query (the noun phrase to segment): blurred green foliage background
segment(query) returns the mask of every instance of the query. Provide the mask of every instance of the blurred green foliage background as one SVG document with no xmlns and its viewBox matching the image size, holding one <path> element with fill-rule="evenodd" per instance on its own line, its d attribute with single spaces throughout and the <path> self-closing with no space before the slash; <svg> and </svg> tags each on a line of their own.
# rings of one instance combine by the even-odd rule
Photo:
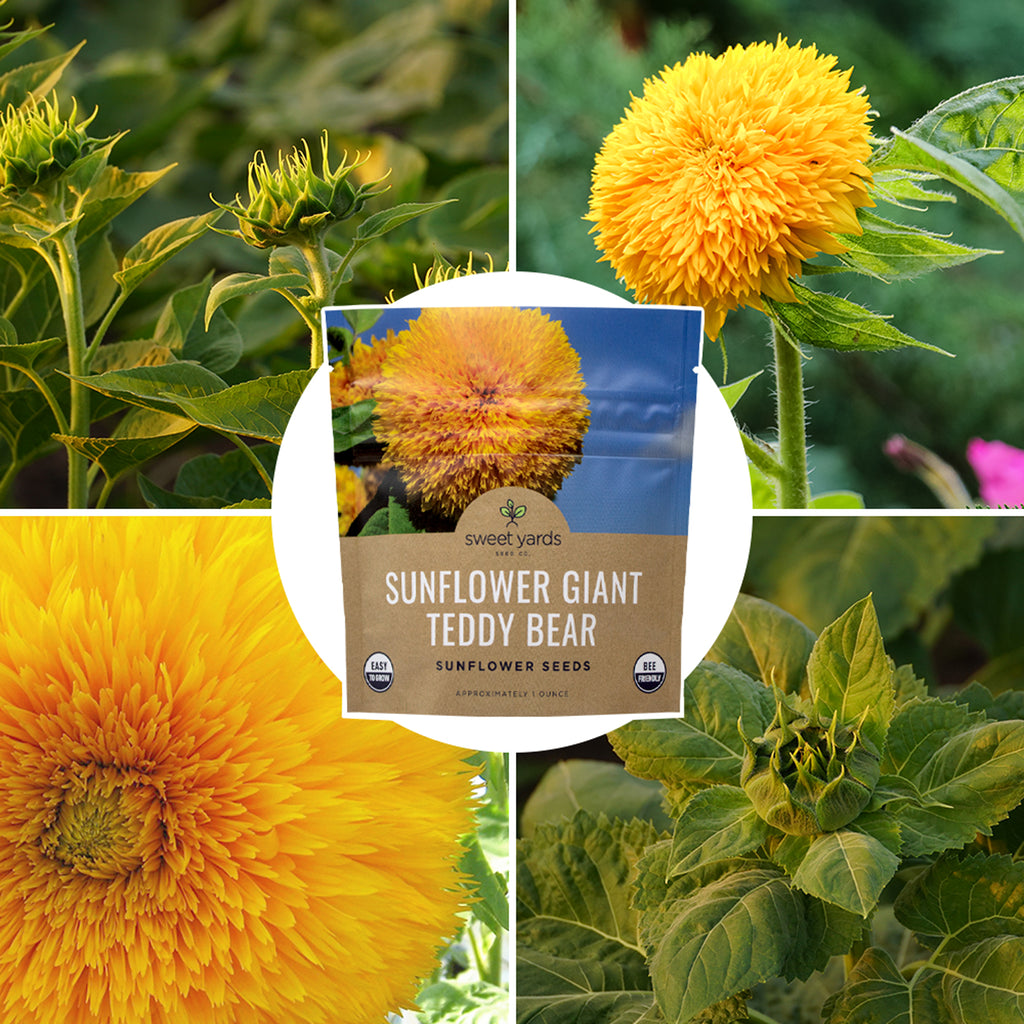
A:
<svg viewBox="0 0 1024 1024">
<path fill-rule="evenodd" d="M 0 69 L 53 58 L 82 44 L 56 87 L 64 111 L 74 97 L 85 116 L 97 110 L 89 132 L 96 137 L 128 131 L 113 149 L 112 161 L 130 172 L 176 165 L 151 192 L 117 219 L 112 243 L 119 253 L 155 226 L 177 218 L 205 213 L 247 191 L 247 167 L 260 149 L 275 168 L 278 153 L 307 140 L 318 167 L 320 133 L 328 131 L 334 165 L 344 151 L 369 157 L 357 173 L 372 181 L 390 168 L 390 190 L 368 204 L 364 216 L 399 203 L 458 200 L 399 228 L 366 248 L 339 302 L 374 302 L 411 292 L 439 255 L 447 262 L 504 265 L 508 257 L 508 6 L 501 0 L 210 0 L 168 0 L 141 4 L 134 0 L 9 0 L 0 13 L 16 27 L 53 26 L 0 65 Z M 109 340 L 148 336 L 168 294 L 183 284 L 243 271 L 266 272 L 267 254 L 212 231 L 145 282 L 119 317 Z M 235 301 L 226 308 L 244 338 L 243 360 L 224 378 L 230 383 L 308 365 L 308 334 L 288 302 L 271 293 Z M 28 507 L 61 503 L 46 490 L 57 476 L 43 461 L 19 479 L 15 503 Z M 167 487 L 186 458 L 212 440 L 197 433 L 194 444 L 177 446 L 154 478 Z M 328 242 L 344 252 L 357 221 L 341 226 Z M 234 227 L 226 216 L 219 227 Z"/>
<path fill-rule="evenodd" d="M 785 37 L 837 56 L 839 68 L 853 67 L 852 85 L 865 87 L 877 113 L 875 135 L 886 136 L 890 126 L 905 128 L 939 102 L 973 85 L 1022 72 L 1024 14 L 1016 0 L 977 0 L 968 10 L 953 0 L 936 0 L 925 7 L 914 0 L 817 0 L 731 0 L 673 3 L 662 0 L 520 0 L 517 21 L 517 269 L 564 274 L 625 295 L 593 243 L 585 215 L 594 153 L 646 79 L 698 49 L 717 54 L 730 45 Z M 955 354 L 953 359 L 915 349 L 888 354 L 813 352 L 804 369 L 808 387 L 811 482 L 815 493 L 844 487 L 862 493 L 868 507 L 930 507 L 938 503 L 923 483 L 892 466 L 881 449 L 888 436 L 899 432 L 933 450 L 956 468 L 973 494 L 977 486 L 963 453 L 973 435 L 1024 447 L 1024 308 L 1018 288 L 1024 269 L 1024 242 L 990 211 L 962 194 L 956 204 L 936 204 L 912 221 L 967 245 L 1003 251 L 960 268 L 891 286 L 847 274 L 828 279 L 835 292 L 886 315 L 905 333 Z M 727 319 L 721 338 L 728 356 L 728 380 L 738 380 L 769 365 L 769 330 L 764 316 L 743 309 Z M 774 397 L 768 373 L 753 384 L 736 409 L 738 420 L 755 434 L 770 435 Z M 725 365 L 719 344 L 706 343 L 704 363 L 720 383 Z"/>
</svg>

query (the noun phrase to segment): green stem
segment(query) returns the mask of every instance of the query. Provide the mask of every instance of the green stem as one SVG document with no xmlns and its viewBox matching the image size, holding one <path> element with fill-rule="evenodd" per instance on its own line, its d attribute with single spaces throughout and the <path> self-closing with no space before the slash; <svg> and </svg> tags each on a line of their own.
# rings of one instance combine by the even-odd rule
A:
<svg viewBox="0 0 1024 1024">
<path fill-rule="evenodd" d="M 21 366 L 13 368 L 25 375 L 42 395 L 50 408 L 56 422 L 59 434 L 69 434 L 69 427 L 62 410 L 53 393 L 49 388 L 44 379 L 38 375 L 35 371 Z M 12 368 L 7 366 L 9 373 Z"/>
<path fill-rule="evenodd" d="M 246 456 L 258 473 L 267 488 L 268 495 L 272 495 L 272 479 L 263 465 L 253 450 L 240 439 L 238 435 L 225 431 L 217 431 L 223 436 L 234 443 Z"/>
<path fill-rule="evenodd" d="M 773 321 L 773 339 L 775 359 L 777 424 L 779 439 L 779 460 L 782 470 L 776 489 L 778 508 L 807 508 L 809 503 L 809 491 L 807 467 L 804 392 L 802 376 L 802 354 L 796 344 L 788 338 L 778 324 Z"/>
<path fill-rule="evenodd" d="M 776 1018 L 771 1017 L 753 1008 L 747 1007 L 746 1012 L 749 1019 L 757 1024 L 779 1024 Z"/>
<path fill-rule="evenodd" d="M 116 482 L 116 478 L 107 478 L 96 501 L 96 509 L 105 509 L 110 496 Z"/>
<path fill-rule="evenodd" d="M 502 985 L 503 944 L 504 940 L 502 934 L 495 934 L 489 951 L 488 962 L 488 972 L 484 980 L 497 987 Z"/>
<path fill-rule="evenodd" d="M 75 379 L 87 373 L 87 350 L 84 317 L 84 310 L 77 250 L 73 230 L 57 237 L 54 243 L 57 255 L 57 282 L 65 325 L 70 377 L 70 404 L 69 433 L 73 436 L 88 437 L 91 422 L 90 413 L 90 393 L 88 388 Z M 87 458 L 68 447 L 68 508 L 86 508 L 88 503 Z"/>
<path fill-rule="evenodd" d="M 783 472 L 783 467 L 776 458 L 753 438 L 741 431 L 740 436 L 744 451 L 751 463 L 767 477 L 774 480 L 779 479 Z"/>
<path fill-rule="evenodd" d="M 86 371 L 90 369 L 96 351 L 103 339 L 111 323 L 124 304 L 128 297 L 129 293 L 122 290 L 107 310 L 100 324 L 95 330 L 93 339 L 87 350 L 85 360 Z"/>
<path fill-rule="evenodd" d="M 316 369 L 323 363 L 323 347 L 320 324 L 320 309 L 333 301 L 333 290 L 328 265 L 327 248 L 322 234 L 313 242 L 303 248 L 303 253 L 310 271 L 309 296 L 311 309 L 304 309 L 303 314 L 305 321 L 311 332 L 310 359 L 310 367 Z"/>
<path fill-rule="evenodd" d="M 10 489 L 18 472 L 21 468 L 21 464 L 16 461 L 12 461 L 9 467 L 0 479 L 0 506 L 5 506 L 7 501 L 7 496 Z"/>
</svg>

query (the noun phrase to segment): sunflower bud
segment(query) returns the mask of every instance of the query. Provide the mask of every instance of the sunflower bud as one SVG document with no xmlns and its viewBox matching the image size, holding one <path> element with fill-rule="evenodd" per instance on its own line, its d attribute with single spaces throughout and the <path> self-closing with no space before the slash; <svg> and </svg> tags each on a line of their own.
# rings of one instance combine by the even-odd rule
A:
<svg viewBox="0 0 1024 1024">
<path fill-rule="evenodd" d="M 314 171 L 308 145 L 303 141 L 301 149 L 297 147 L 287 156 L 279 154 L 277 168 L 272 170 L 263 153 L 257 153 L 249 168 L 247 205 L 237 195 L 234 204 L 219 206 L 235 215 L 239 223 L 239 230 L 232 233 L 253 247 L 265 248 L 306 243 L 320 239 L 331 226 L 358 213 L 369 197 L 378 193 L 381 180 L 355 185 L 349 180 L 350 172 L 360 164 L 347 164 L 345 155 L 340 165 L 332 171 L 328 154 L 328 140 L 325 132 L 321 139 L 322 167 L 320 176 Z"/>
<path fill-rule="evenodd" d="M 880 775 L 880 757 L 873 744 L 861 734 L 859 728 L 839 724 L 836 715 L 826 721 L 813 711 L 805 714 L 789 706 L 778 694 L 776 712 L 771 724 L 762 736 L 750 739 L 740 729 L 746 749 L 740 779 L 742 785 L 760 817 L 775 828 L 792 835 L 811 835 L 837 830 L 855 819 L 867 804 Z"/>
<path fill-rule="evenodd" d="M 76 124 L 77 108 L 74 104 L 68 118 L 61 118 L 57 101 L 45 100 L 40 104 L 30 103 L 20 108 L 10 105 L 0 117 L 0 192 L 9 197 L 27 191 L 45 191 L 49 185 L 68 171 L 78 162 L 106 145 L 111 139 L 98 140 L 90 137 L 86 131 L 95 114 Z"/>
</svg>

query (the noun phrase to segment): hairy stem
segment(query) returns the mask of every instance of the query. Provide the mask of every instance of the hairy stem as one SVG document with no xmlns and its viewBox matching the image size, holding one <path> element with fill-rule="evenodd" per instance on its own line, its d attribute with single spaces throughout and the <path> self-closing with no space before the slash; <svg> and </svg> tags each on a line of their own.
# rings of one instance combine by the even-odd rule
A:
<svg viewBox="0 0 1024 1024">
<path fill-rule="evenodd" d="M 310 271 L 309 292 L 309 308 L 303 310 L 303 315 L 311 334 L 310 357 L 310 367 L 315 369 L 321 365 L 324 357 L 320 326 L 320 308 L 330 305 L 334 298 L 330 272 L 329 273 L 327 249 L 322 235 L 315 242 L 303 247 L 303 254 Z"/>
<path fill-rule="evenodd" d="M 783 472 L 783 468 L 779 462 L 768 450 L 747 434 L 741 431 L 740 436 L 744 451 L 750 461 L 762 474 L 771 479 L 778 480 Z"/>
<path fill-rule="evenodd" d="M 773 339 L 775 359 L 777 424 L 779 440 L 779 459 L 782 470 L 776 485 L 777 503 L 780 508 L 807 508 L 809 503 L 809 490 L 807 468 L 805 417 L 805 405 L 802 374 L 802 353 L 773 320 Z"/>
<path fill-rule="evenodd" d="M 87 348 L 85 332 L 84 311 L 77 248 L 73 231 L 57 237 L 54 243 L 56 250 L 56 281 L 60 297 L 65 327 L 70 377 L 70 414 L 68 422 L 69 435 L 80 437 L 88 436 L 91 422 L 89 389 L 75 379 L 87 373 Z M 86 508 L 88 503 L 88 461 L 85 456 L 68 447 L 68 508 Z"/>
</svg>

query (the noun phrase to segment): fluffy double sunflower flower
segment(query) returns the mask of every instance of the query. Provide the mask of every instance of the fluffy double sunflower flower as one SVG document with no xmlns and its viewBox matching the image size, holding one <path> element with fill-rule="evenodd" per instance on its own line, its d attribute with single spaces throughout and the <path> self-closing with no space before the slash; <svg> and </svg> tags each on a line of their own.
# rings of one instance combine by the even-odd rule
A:
<svg viewBox="0 0 1024 1024">
<path fill-rule="evenodd" d="M 603 144 L 594 167 L 589 215 L 599 249 L 639 301 L 703 306 L 707 335 L 716 338 L 728 312 L 741 304 L 760 308 L 762 296 L 781 301 L 795 301 L 789 278 L 800 273 L 802 262 L 818 254 L 845 251 L 839 234 L 860 234 L 856 208 L 869 206 L 870 108 L 863 90 L 850 89 L 850 72 L 836 70 L 836 57 L 819 54 L 814 46 L 791 46 L 782 37 L 776 42 L 731 47 L 716 58 L 701 52 L 649 79 Z"/>
<path fill-rule="evenodd" d="M 438 946 L 458 929 L 460 836 L 471 827 L 470 770 L 465 752 L 416 736 L 391 723 L 342 720 L 340 685 L 320 662 L 290 613 L 277 573 L 267 520 L 252 518 L 61 518 L 0 518 L 0 1019 L 45 1024 L 379 1024 L 388 1012 L 411 1004 L 418 979 L 432 971 Z"/>
</svg>

